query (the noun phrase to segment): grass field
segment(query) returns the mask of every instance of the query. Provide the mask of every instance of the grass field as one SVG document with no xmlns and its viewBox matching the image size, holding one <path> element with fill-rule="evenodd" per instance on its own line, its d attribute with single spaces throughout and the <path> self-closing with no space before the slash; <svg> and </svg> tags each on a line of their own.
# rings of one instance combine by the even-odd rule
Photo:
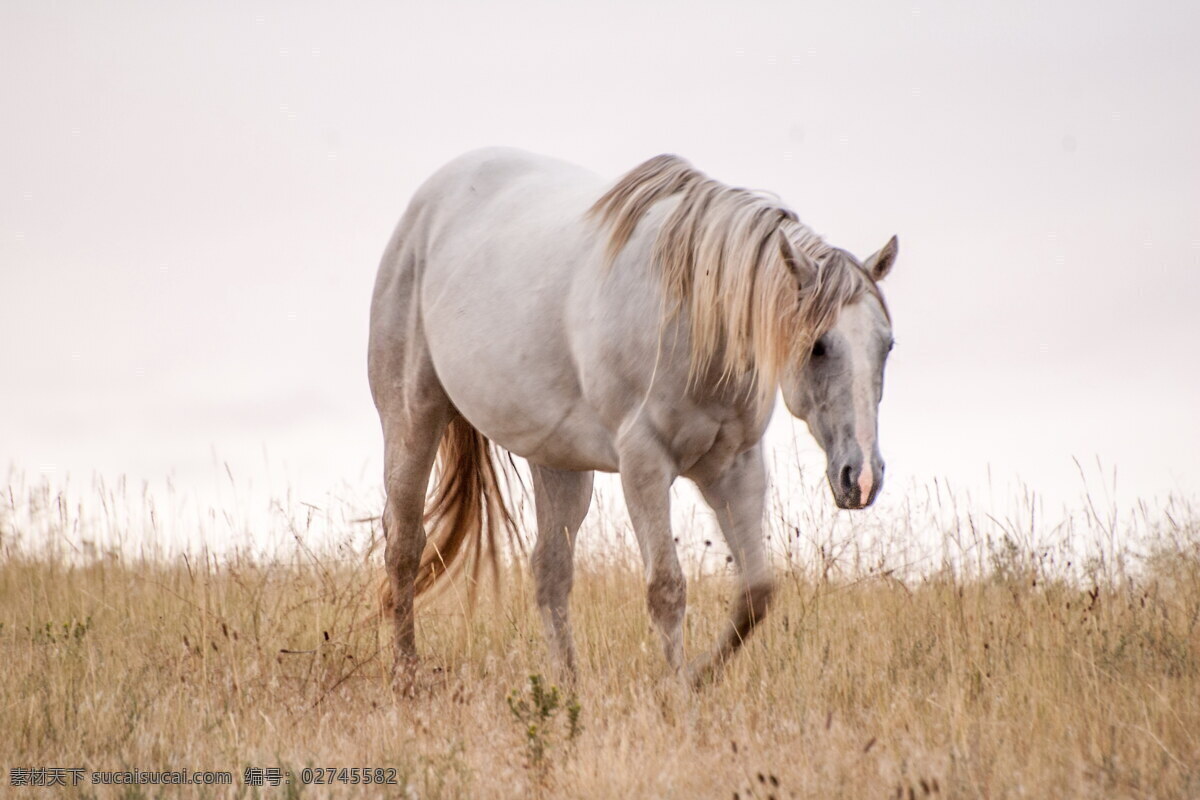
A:
<svg viewBox="0 0 1200 800">
<path fill-rule="evenodd" d="M 48 491 L 10 490 L 0 515 L 0 794 L 11 796 L 171 797 L 180 788 L 91 785 L 91 770 L 213 770 L 233 773 L 233 786 L 189 787 L 194 796 L 893 798 L 946 797 L 1200 797 L 1200 518 L 1184 503 L 1141 512 L 1137 526 L 1091 512 L 1070 528 L 1070 549 L 1052 547 L 1009 524 L 947 523 L 913 510 L 899 523 L 881 513 L 875 523 L 902 538 L 923 525 L 934 557 L 902 565 L 881 546 L 865 556 L 836 525 L 794 550 L 781 543 L 795 527 L 817 527 L 819 520 L 789 520 L 777 503 L 772 526 L 780 584 L 772 614 L 718 684 L 693 694 L 668 676 L 645 610 L 637 566 L 619 553 L 583 555 L 573 603 L 582 673 L 574 694 L 553 692 L 527 574 L 514 567 L 499 598 L 485 591 L 473 616 L 453 589 L 421 609 L 417 629 L 424 660 L 414 694 L 392 691 L 387 632 L 377 622 L 378 555 L 344 543 L 308 547 L 302 534 L 274 555 L 169 555 L 113 546 L 82 546 L 85 529 L 128 517 L 110 498 L 88 522 Z M 693 654 L 716 636 L 732 586 L 719 555 L 705 561 L 691 553 L 687 642 Z M 84 783 L 59 790 L 12 787 L 14 768 L 83 767 Z M 393 768 L 396 785 L 350 786 L 351 772 L 317 786 L 305 768 Z M 246 768 L 279 769 L 290 784 L 257 788 L 245 785 Z"/>
</svg>

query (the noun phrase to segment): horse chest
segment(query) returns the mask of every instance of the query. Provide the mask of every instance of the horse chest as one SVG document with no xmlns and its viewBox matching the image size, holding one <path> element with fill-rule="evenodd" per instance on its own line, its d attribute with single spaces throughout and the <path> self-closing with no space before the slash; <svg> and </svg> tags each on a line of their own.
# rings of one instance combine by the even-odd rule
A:
<svg viewBox="0 0 1200 800">
<path fill-rule="evenodd" d="M 752 420 L 739 417 L 733 417 L 718 421 L 712 421 L 707 425 L 693 425 L 688 429 L 678 431 L 672 440 L 672 450 L 678 465 L 679 474 L 694 480 L 702 480 L 724 473 L 738 456 L 755 445 L 762 438 L 761 430 L 756 431 Z"/>
</svg>

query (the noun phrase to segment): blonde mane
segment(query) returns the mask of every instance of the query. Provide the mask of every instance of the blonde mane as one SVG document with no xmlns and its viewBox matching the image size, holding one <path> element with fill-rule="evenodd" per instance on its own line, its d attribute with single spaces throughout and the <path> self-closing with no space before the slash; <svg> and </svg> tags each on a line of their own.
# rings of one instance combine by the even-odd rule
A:
<svg viewBox="0 0 1200 800">
<path fill-rule="evenodd" d="M 832 327 L 841 308 L 867 292 L 880 296 L 872 280 L 851 255 L 827 244 L 790 210 L 762 194 L 727 186 L 710 178 L 676 155 L 658 155 L 630 171 L 596 202 L 588 213 L 610 227 L 607 252 L 610 263 L 628 242 L 641 218 L 658 201 L 678 195 L 680 200 L 663 223 L 653 246 L 652 261 L 661 272 L 664 300 L 669 306 L 663 320 L 686 308 L 691 324 L 691 367 L 693 378 L 716 366 L 723 379 L 748 379 L 760 402 L 772 399 L 784 368 L 803 366 L 815 341 Z"/>
</svg>

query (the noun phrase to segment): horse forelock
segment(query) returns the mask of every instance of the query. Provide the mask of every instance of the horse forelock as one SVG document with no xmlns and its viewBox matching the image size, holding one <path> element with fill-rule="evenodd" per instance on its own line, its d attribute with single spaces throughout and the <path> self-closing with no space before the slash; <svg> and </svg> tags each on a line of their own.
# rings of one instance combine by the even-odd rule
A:
<svg viewBox="0 0 1200 800">
<path fill-rule="evenodd" d="M 723 379 L 747 379 L 762 403 L 771 400 L 785 368 L 803 366 L 815 341 L 835 324 L 840 309 L 870 291 L 888 313 L 874 281 L 851 255 L 829 245 L 773 196 L 725 185 L 712 179 L 678 156 L 660 155 L 632 169 L 594 204 L 588 213 L 610 227 L 607 249 L 609 263 L 625 247 L 642 217 L 656 202 L 678 195 L 678 201 L 662 223 L 653 245 L 652 262 L 660 271 L 665 302 L 663 325 L 685 308 L 691 324 L 691 372 L 694 378 L 716 366 Z"/>
</svg>

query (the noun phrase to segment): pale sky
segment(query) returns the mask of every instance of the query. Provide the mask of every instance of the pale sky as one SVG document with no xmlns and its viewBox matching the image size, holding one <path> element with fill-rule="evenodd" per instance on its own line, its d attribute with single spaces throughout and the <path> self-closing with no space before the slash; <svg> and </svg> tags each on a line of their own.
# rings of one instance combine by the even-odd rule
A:
<svg viewBox="0 0 1200 800">
<path fill-rule="evenodd" d="M 991 475 L 1022 481 L 1050 498 L 1073 497 L 1080 485 L 1072 457 L 1118 468 L 1122 492 L 1145 498 L 1200 490 L 1200 369 L 1200 47 L 1200 6 L 1194 3 L 639 3 L 106 4 L 6 1 L 0 10 L 0 465 L 53 479 L 98 473 L 200 486 L 213 481 L 220 461 L 246 476 L 272 464 L 303 494 L 343 482 L 377 488 L 382 444 L 365 377 L 367 308 L 378 257 L 409 196 L 424 177 L 456 154 L 481 145 L 507 144 L 566 158 L 613 177 L 655 153 L 675 152 L 727 183 L 774 191 L 830 242 L 864 256 L 898 233 L 901 259 L 885 283 L 897 337 L 881 414 L 881 441 L 892 491 L 939 476 L 971 487 Z M 821 464 L 815 443 L 801 436 L 799 462 Z"/>
</svg>

